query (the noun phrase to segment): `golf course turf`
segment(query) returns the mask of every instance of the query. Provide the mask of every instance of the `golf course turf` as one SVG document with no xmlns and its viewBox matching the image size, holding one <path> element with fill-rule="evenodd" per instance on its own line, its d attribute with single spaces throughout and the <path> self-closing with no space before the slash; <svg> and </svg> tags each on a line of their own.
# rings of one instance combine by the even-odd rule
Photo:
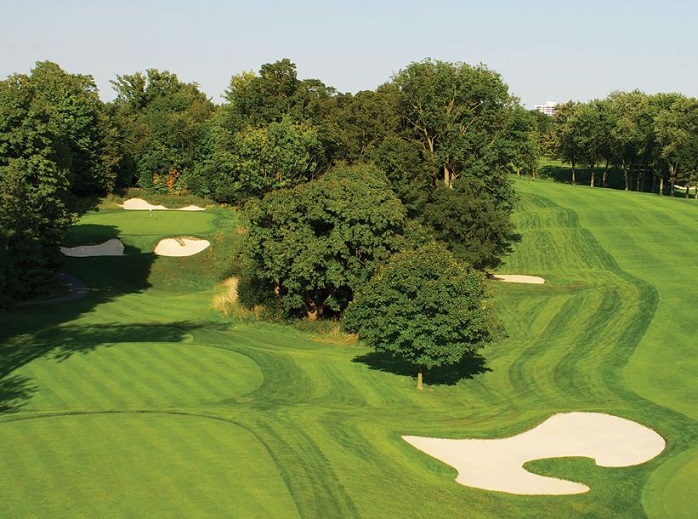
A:
<svg viewBox="0 0 698 519">
<path fill-rule="evenodd" d="M 698 472 L 698 350 L 693 339 L 697 331 L 698 294 L 692 281 L 698 271 L 698 204 L 694 201 L 526 180 L 516 182 L 519 200 L 515 217 L 520 239 L 498 273 L 544 277 L 545 285 L 488 282 L 508 337 L 486 348 L 480 357 L 451 369 L 426 372 L 426 391 L 416 391 L 412 370 L 359 344 L 336 344 L 287 326 L 226 318 L 211 308 L 217 282 L 228 274 L 231 240 L 236 240 L 237 214 L 223 207 L 199 212 L 102 210 L 85 215 L 66 240 L 65 247 L 97 244 L 116 237 L 125 244 L 125 257 L 65 258 L 65 270 L 91 287 L 87 297 L 73 301 L 16 307 L 0 316 L 0 517 L 425 517 L 542 518 L 689 517 L 698 506 L 694 490 Z M 621 468 L 598 467 L 588 458 L 543 459 L 524 464 L 533 473 L 584 483 L 592 490 L 584 494 L 565 496 L 522 496 L 476 489 L 455 483 L 456 470 L 409 445 L 401 436 L 488 439 L 516 436 L 555 414 L 572 411 L 606 413 L 635 421 L 658 432 L 668 443 L 663 453 L 644 464 Z M 161 238 L 187 236 L 209 240 L 212 246 L 191 258 L 157 257 L 152 251 Z"/>
</svg>

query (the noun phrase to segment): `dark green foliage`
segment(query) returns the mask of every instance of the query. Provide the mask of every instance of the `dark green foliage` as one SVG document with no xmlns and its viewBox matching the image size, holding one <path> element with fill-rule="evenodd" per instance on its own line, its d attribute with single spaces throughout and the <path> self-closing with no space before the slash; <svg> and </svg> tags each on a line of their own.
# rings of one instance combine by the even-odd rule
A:
<svg viewBox="0 0 698 519">
<path fill-rule="evenodd" d="M 196 192 L 207 195 L 220 202 L 240 203 L 252 197 L 260 197 L 267 193 L 276 189 L 289 188 L 312 179 L 318 173 L 323 153 L 317 131 L 311 125 L 294 123 L 285 117 L 281 122 L 273 122 L 264 127 L 256 128 L 249 127 L 244 130 L 231 134 L 222 127 L 212 128 L 212 152 L 196 166 L 195 180 L 190 183 Z"/>
<path fill-rule="evenodd" d="M 195 83 L 182 83 L 174 73 L 149 68 L 145 73 L 118 76 L 112 83 L 117 93 L 117 98 L 110 107 L 113 119 L 118 128 L 122 156 L 119 173 L 120 184 L 130 186 L 135 178 L 141 187 L 154 188 L 171 192 L 181 192 L 187 188 L 187 176 L 192 173 L 198 149 L 205 137 L 205 127 L 214 110 L 214 105 L 199 89 Z"/>
<path fill-rule="evenodd" d="M 538 153 L 533 136 L 535 124 L 522 109 L 518 109 L 499 75 L 482 66 L 473 67 L 466 64 L 426 60 L 408 66 L 395 77 L 394 82 L 398 89 L 398 110 L 403 122 L 401 137 L 420 149 L 420 156 L 407 160 L 407 148 L 400 151 L 388 138 L 376 155 L 393 164 L 401 158 L 396 191 L 400 194 L 413 215 L 432 228 L 436 237 L 444 241 L 455 254 L 481 269 L 498 266 L 507 247 L 513 227 L 510 221 L 514 193 L 508 178 L 511 171 L 534 171 Z M 409 170 L 409 163 L 421 167 L 421 173 Z"/>
<path fill-rule="evenodd" d="M 447 244 L 454 255 L 479 270 L 495 269 L 500 263 L 508 251 L 514 228 L 510 217 L 512 209 L 509 204 L 513 194 L 503 200 L 498 197 L 494 189 L 479 180 L 466 181 L 460 180 L 451 188 L 439 187 L 435 189 L 425 209 L 423 218 L 428 227 L 432 229 L 435 237 Z M 512 189 L 508 181 L 504 181 L 508 189 Z"/>
<path fill-rule="evenodd" d="M 246 239 L 246 253 L 253 263 L 259 279 L 276 292 L 287 315 L 306 315 L 311 318 L 341 312 L 352 298 L 354 292 L 372 276 L 378 264 L 384 261 L 401 246 L 406 216 L 403 206 L 393 193 L 384 174 L 372 166 L 336 167 L 317 180 L 289 189 L 282 189 L 269 194 L 260 201 L 252 201 L 245 206 L 250 225 Z"/>
<path fill-rule="evenodd" d="M 63 233 L 73 220 L 66 206 L 70 185 L 70 163 L 69 140 L 56 132 L 58 126 L 53 108 L 39 92 L 35 81 L 25 75 L 15 75 L 0 83 L 0 294 L 0 304 L 7 304 L 16 299 L 24 299 L 35 295 L 53 283 L 52 271 Z"/>
<path fill-rule="evenodd" d="M 457 260 L 444 246 L 435 243 L 396 254 L 358 294 L 345 313 L 343 323 L 344 329 L 357 333 L 366 344 L 407 361 L 419 370 L 457 363 L 467 356 L 471 356 L 497 336 L 500 328 L 486 299 L 484 277 Z"/>
<path fill-rule="evenodd" d="M 389 135 L 378 144 L 367 152 L 367 158 L 385 172 L 391 184 L 393 190 L 405 206 L 411 218 L 417 217 L 422 214 L 430 193 L 434 188 L 430 173 L 431 165 L 426 161 L 417 144 L 394 135 Z"/>
<path fill-rule="evenodd" d="M 106 115 L 104 105 L 99 99 L 97 88 L 91 76 L 68 74 L 55 63 L 46 61 L 37 63 L 29 78 L 36 88 L 36 95 L 43 99 L 50 108 L 50 117 L 52 129 L 61 142 L 61 151 L 70 173 L 71 191 L 77 195 L 103 194 L 112 190 L 115 184 L 116 168 L 119 159 L 115 137 L 115 130 Z"/>
</svg>

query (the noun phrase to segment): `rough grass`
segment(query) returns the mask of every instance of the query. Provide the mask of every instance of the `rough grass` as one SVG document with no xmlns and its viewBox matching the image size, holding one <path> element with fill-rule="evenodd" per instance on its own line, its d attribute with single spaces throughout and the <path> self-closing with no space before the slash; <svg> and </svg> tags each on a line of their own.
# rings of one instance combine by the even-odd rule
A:
<svg viewBox="0 0 698 519">
<path fill-rule="evenodd" d="M 413 369 L 337 334 L 332 324 L 302 329 L 225 316 L 212 308 L 214 296 L 226 291 L 217 284 L 228 276 L 238 220 L 233 212 L 221 209 L 203 213 L 136 213 L 102 211 L 86 216 L 70 235 L 75 243 L 119 236 L 129 247 L 126 258 L 67 258 L 65 268 L 93 287 L 88 298 L 68 303 L 18 308 L 0 317 L 0 517 L 151 517 L 174 516 L 293 517 L 512 517 L 687 517 L 695 508 L 694 483 L 698 475 L 698 400 L 693 379 L 698 356 L 692 343 L 694 295 L 691 285 L 698 245 L 690 233 L 698 205 L 654 196 L 522 180 L 517 183 L 521 197 L 516 217 L 522 237 L 501 272 L 544 276 L 545 286 L 490 283 L 509 338 L 484 350 L 483 356 L 450 369 L 428 372 L 426 391 L 416 392 Z M 400 435 L 488 438 L 516 435 L 558 412 L 573 410 L 609 412 L 651 426 L 669 440 L 666 453 L 644 465 L 619 469 L 599 468 L 589 459 L 538 460 L 526 466 L 535 472 L 581 481 L 593 490 L 578 496 L 516 496 L 464 487 L 453 482 L 456 471 L 401 441 Z M 210 251 L 188 258 L 157 258 L 148 249 L 161 237 L 187 234 L 212 240 Z"/>
</svg>

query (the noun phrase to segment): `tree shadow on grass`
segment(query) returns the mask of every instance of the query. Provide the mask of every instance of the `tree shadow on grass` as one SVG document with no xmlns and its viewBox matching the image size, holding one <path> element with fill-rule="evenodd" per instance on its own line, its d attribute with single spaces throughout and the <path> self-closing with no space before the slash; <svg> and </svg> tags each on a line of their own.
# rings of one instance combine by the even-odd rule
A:
<svg viewBox="0 0 698 519">
<path fill-rule="evenodd" d="M 486 364 L 486 359 L 478 354 L 467 356 L 457 363 L 429 369 L 424 374 L 424 380 L 426 384 L 435 385 L 455 385 L 462 380 L 471 379 L 477 375 L 492 371 Z M 375 351 L 356 357 L 351 361 L 367 365 L 370 369 L 405 376 L 416 377 L 417 368 L 403 359 L 384 352 Z"/>
<path fill-rule="evenodd" d="M 17 336 L 6 342 L 0 344 L 0 413 L 18 411 L 30 398 L 36 389 L 29 378 L 14 372 L 16 370 L 38 358 L 50 358 L 58 362 L 63 362 L 75 354 L 87 354 L 99 348 L 114 346 L 123 343 L 180 343 L 189 337 L 190 332 L 201 326 L 186 322 L 174 322 L 165 324 L 123 324 L 114 323 L 90 325 L 73 325 L 47 328 L 34 333 L 28 333 Z"/>
<path fill-rule="evenodd" d="M 63 257 L 62 269 L 70 275 L 63 278 L 63 282 L 73 285 L 73 293 L 79 280 L 80 297 L 64 296 L 26 302 L 6 311 L 0 311 L 0 413 L 19 410 L 35 391 L 30 380 L 13 372 L 37 358 L 52 356 L 57 360 L 64 360 L 74 353 L 86 353 L 100 346 L 125 342 L 181 342 L 191 327 L 188 323 L 122 325 L 117 322 L 91 326 L 66 324 L 123 295 L 143 292 L 150 287 L 149 278 L 156 256 L 127 248 L 125 256 L 114 257 L 104 256 L 79 258 Z M 70 245 L 101 243 L 119 236 L 117 227 L 101 225 L 78 226 L 72 232 L 80 238 Z"/>
<path fill-rule="evenodd" d="M 17 375 L 0 378 L 0 413 L 11 412 L 17 412 L 30 399 L 32 394 L 36 392 L 37 388 L 28 377 Z"/>
</svg>

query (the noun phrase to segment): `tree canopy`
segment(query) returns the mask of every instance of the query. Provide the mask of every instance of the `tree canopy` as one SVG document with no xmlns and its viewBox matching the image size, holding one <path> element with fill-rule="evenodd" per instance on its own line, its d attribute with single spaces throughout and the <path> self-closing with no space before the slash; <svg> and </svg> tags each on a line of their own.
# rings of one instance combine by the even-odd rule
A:
<svg viewBox="0 0 698 519">
<path fill-rule="evenodd" d="M 245 249 L 252 262 L 258 280 L 276 293 L 286 315 L 304 315 L 312 319 L 319 318 L 329 311 L 335 315 L 342 311 L 351 300 L 355 291 L 368 281 L 379 264 L 385 261 L 402 246 L 406 215 L 404 208 L 392 191 L 385 175 L 374 167 L 366 166 L 338 166 L 320 178 L 291 189 L 279 189 L 268 194 L 261 201 L 251 200 L 244 208 L 250 225 L 246 237 Z"/>
<path fill-rule="evenodd" d="M 346 311 L 343 322 L 345 330 L 357 333 L 360 339 L 373 348 L 409 362 L 417 371 L 418 388 L 422 389 L 423 371 L 440 366 L 454 364 L 473 354 L 497 337 L 501 329 L 486 298 L 484 276 L 457 260 L 443 245 L 433 243 L 395 254 L 368 284 L 364 285 Z"/>
</svg>

